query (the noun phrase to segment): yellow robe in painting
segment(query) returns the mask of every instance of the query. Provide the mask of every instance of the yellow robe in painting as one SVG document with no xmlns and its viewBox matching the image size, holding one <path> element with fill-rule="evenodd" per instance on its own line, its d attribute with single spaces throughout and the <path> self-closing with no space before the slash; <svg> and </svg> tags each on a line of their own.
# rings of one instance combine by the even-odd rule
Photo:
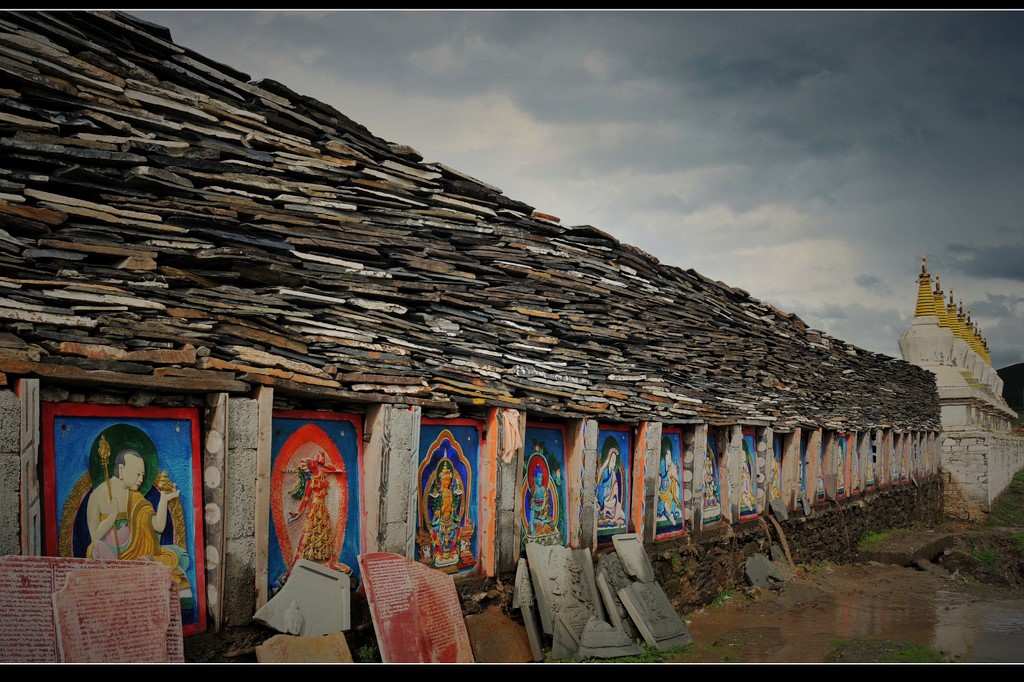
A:
<svg viewBox="0 0 1024 682">
<path fill-rule="evenodd" d="M 152 521 L 156 511 L 151 503 L 138 491 L 128 490 L 127 510 L 102 539 L 89 545 L 85 556 L 92 558 L 156 561 L 170 568 L 181 589 L 189 588 L 189 583 L 185 571 L 188 561 L 187 554 L 178 547 L 161 546 L 158 535 L 153 528 Z"/>
</svg>

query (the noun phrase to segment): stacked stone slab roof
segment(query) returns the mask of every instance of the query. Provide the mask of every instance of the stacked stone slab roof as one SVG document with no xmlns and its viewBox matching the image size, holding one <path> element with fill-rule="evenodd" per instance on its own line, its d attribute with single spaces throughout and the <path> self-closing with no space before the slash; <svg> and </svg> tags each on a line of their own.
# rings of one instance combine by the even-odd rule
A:
<svg viewBox="0 0 1024 682">
<path fill-rule="evenodd" d="M 0 12 L 0 382 L 26 375 L 61 385 L 163 394 L 246 393 L 259 384 L 309 404 L 406 403 L 440 414 L 468 413 L 486 406 L 514 407 L 543 418 L 771 423 L 778 427 L 939 429 L 939 410 L 933 374 L 910 363 L 861 349 L 809 328 L 796 317 L 692 270 L 671 266 L 593 226 L 569 226 L 488 184 L 440 163 L 427 163 L 413 148 L 381 139 L 330 106 L 269 80 L 259 80 L 175 44 L 166 29 L 119 12 Z"/>
</svg>

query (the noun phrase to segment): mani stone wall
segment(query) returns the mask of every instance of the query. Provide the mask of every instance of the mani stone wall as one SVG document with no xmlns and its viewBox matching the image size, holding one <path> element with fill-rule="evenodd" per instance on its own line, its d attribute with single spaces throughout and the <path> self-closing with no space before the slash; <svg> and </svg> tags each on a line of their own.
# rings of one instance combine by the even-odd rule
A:
<svg viewBox="0 0 1024 682">
<path fill-rule="evenodd" d="M 1008 487 L 1015 473 L 1024 468 L 1024 437 L 1008 434 L 998 434 L 980 430 L 944 432 L 941 447 L 942 471 L 945 482 L 945 514 L 951 518 L 976 521 L 985 519 L 990 511 L 994 502 Z"/>
<path fill-rule="evenodd" d="M 939 523 L 943 517 L 943 480 L 939 477 L 931 477 L 916 484 L 911 483 L 877 490 L 854 499 L 814 507 L 809 517 L 792 511 L 785 521 L 762 517 L 756 520 L 696 533 L 678 540 L 648 545 L 648 554 L 654 567 L 657 580 L 678 610 L 686 612 L 710 603 L 720 591 L 746 585 L 745 562 L 753 554 L 763 554 L 772 558 L 773 545 L 785 555 L 786 550 L 795 564 L 811 564 L 824 561 L 849 564 L 857 559 L 857 544 L 867 534 L 893 528 L 904 528 L 916 523 Z"/>
</svg>

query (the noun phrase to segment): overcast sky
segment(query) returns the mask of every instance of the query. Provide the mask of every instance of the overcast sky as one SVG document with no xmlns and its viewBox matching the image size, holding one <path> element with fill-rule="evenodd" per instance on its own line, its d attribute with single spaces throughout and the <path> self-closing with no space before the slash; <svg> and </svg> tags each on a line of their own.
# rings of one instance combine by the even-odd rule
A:
<svg viewBox="0 0 1024 682">
<path fill-rule="evenodd" d="M 178 11 L 130 11 L 170 29 L 175 42 L 246 73 L 253 79 L 270 78 L 331 105 L 382 138 L 416 148 L 427 162 L 442 162 L 572 225 L 590 224 L 675 266 L 693 269 L 803 318 L 808 324 L 865 349 L 900 357 L 897 341 L 912 319 L 922 256 L 979 324 L 998 369 L 1024 360 L 1024 12 L 560 11 Z"/>
</svg>

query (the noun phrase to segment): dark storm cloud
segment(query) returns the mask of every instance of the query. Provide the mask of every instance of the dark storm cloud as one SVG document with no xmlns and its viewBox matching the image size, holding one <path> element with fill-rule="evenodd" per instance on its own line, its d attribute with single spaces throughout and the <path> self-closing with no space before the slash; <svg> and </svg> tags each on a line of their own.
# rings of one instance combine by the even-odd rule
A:
<svg viewBox="0 0 1024 682">
<path fill-rule="evenodd" d="M 853 279 L 856 284 L 867 291 L 881 295 L 889 295 L 893 293 L 892 289 L 877 276 L 869 275 L 859 275 Z"/>
<path fill-rule="evenodd" d="M 1016 297 L 1004 295 L 996 295 L 988 294 L 984 300 L 975 300 L 970 302 L 969 306 L 974 316 L 979 317 L 987 316 L 996 318 L 1008 316 L 1012 316 L 1017 309 L 1024 310 L 1024 296 L 1020 297 Z"/>
<path fill-rule="evenodd" d="M 962 244 L 949 244 L 941 255 L 939 263 L 952 272 L 965 274 L 980 279 L 1005 279 L 1024 281 L 1024 245 L 1019 244 L 1015 245 L 1007 244 L 996 247 L 978 247 Z"/>
</svg>

